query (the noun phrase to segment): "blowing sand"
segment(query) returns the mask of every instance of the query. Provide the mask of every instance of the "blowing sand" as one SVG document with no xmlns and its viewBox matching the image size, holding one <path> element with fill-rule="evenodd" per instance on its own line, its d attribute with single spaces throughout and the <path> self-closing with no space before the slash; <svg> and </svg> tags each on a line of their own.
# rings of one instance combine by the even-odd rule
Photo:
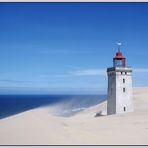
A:
<svg viewBox="0 0 148 148">
<path fill-rule="evenodd" d="M 40 108 L 32 110 L 6 118 L 0 120 L 0 145 L 148 145 L 148 88 L 134 88 L 134 112 L 120 115 L 102 116 L 98 117 L 94 117 L 98 111 L 102 110 L 104 115 L 106 114 L 106 102 L 95 106 L 81 112 L 74 116 L 66 118 L 67 117 L 61 117 L 53 116 L 47 108 Z"/>
</svg>

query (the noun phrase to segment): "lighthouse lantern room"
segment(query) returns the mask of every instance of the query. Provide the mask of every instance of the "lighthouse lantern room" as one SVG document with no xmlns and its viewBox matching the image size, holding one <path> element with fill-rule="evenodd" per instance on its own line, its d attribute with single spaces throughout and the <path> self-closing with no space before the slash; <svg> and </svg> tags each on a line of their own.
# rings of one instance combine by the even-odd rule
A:
<svg viewBox="0 0 148 148">
<path fill-rule="evenodd" d="M 119 49 L 117 53 L 116 52 L 116 56 L 117 57 L 113 58 L 113 66 L 115 67 L 119 66 L 120 67 L 125 67 L 126 65 L 125 60 L 126 62 L 126 58 L 123 57 L 121 52 L 120 51 Z"/>
</svg>

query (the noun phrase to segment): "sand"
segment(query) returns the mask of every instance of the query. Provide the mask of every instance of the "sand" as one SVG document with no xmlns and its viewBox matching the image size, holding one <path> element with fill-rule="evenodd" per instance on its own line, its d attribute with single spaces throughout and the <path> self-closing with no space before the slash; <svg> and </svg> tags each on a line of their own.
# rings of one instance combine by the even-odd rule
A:
<svg viewBox="0 0 148 148">
<path fill-rule="evenodd" d="M 106 102 L 92 107 L 79 113 L 74 116 L 70 117 L 61 117 L 53 116 L 52 114 L 53 108 L 39 108 L 22 113 L 0 120 L 0 145 L 148 145 L 148 88 L 134 88 L 134 112 L 125 114 L 117 115 L 106 116 Z M 94 117 L 96 113 L 102 109 L 104 116 Z"/>
</svg>

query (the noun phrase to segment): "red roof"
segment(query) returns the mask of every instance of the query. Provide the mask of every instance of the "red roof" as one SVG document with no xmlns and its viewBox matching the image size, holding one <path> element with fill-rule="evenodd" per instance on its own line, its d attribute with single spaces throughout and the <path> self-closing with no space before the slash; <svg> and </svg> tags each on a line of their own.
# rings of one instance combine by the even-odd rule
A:
<svg viewBox="0 0 148 148">
<path fill-rule="evenodd" d="M 118 59 L 122 59 L 123 57 L 121 52 L 119 50 L 116 54 L 116 57 L 114 58 Z"/>
</svg>

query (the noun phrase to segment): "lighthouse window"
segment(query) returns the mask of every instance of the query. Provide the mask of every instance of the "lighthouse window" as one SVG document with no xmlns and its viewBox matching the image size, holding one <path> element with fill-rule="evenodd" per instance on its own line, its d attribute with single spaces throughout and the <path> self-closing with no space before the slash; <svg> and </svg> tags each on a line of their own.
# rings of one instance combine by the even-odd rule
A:
<svg viewBox="0 0 148 148">
<path fill-rule="evenodd" d="M 123 110 L 126 111 L 126 107 L 124 107 Z"/>
<path fill-rule="evenodd" d="M 123 77 L 123 83 L 125 83 L 125 79 Z"/>
<path fill-rule="evenodd" d="M 123 72 L 120 73 L 123 74 Z"/>
<path fill-rule="evenodd" d="M 125 76 L 127 73 L 128 72 L 125 72 Z"/>
<path fill-rule="evenodd" d="M 125 92 L 125 88 L 123 88 L 123 92 Z"/>
</svg>

